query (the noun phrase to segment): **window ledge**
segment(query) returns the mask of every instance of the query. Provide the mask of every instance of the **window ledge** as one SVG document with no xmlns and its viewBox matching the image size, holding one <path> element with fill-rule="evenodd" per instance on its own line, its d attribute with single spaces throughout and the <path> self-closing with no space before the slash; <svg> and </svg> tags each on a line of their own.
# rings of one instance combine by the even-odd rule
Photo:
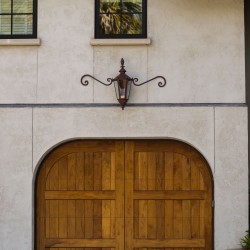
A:
<svg viewBox="0 0 250 250">
<path fill-rule="evenodd" d="M 90 42 L 91 45 L 94 46 L 135 46 L 146 45 L 150 45 L 151 43 L 151 39 L 149 38 L 145 38 L 147 39 L 92 39 Z"/>
<path fill-rule="evenodd" d="M 0 46 L 40 46 L 41 44 L 41 40 L 39 39 L 0 39 Z"/>
</svg>

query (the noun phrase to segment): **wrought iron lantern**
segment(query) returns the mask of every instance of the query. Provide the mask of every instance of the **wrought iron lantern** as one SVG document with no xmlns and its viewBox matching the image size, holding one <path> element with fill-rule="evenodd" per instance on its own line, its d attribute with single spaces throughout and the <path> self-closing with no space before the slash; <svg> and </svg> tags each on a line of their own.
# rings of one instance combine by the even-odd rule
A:
<svg viewBox="0 0 250 250">
<path fill-rule="evenodd" d="M 87 80 L 83 80 L 87 77 L 89 77 L 106 86 L 110 86 L 113 82 L 115 89 L 116 97 L 122 108 L 123 110 L 126 105 L 129 99 L 130 94 L 131 90 L 132 84 L 136 86 L 140 86 L 145 84 L 158 78 L 162 79 L 163 81 L 158 82 L 158 87 L 162 87 L 166 86 L 167 81 L 166 80 L 163 76 L 157 76 L 147 81 L 138 84 L 138 78 L 132 78 L 127 75 L 126 72 L 124 64 L 124 60 L 122 57 L 121 61 L 121 65 L 120 74 L 114 78 L 108 78 L 106 83 L 103 82 L 88 74 L 83 75 L 81 79 L 81 84 L 86 87 L 89 83 L 89 81 Z"/>
</svg>

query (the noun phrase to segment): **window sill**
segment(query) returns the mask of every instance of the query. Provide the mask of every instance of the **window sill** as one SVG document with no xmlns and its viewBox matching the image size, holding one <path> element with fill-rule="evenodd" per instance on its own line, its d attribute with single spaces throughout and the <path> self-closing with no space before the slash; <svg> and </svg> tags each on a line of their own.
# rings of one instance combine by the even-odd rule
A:
<svg viewBox="0 0 250 250">
<path fill-rule="evenodd" d="M 146 45 L 150 45 L 151 43 L 151 39 L 149 38 L 145 38 L 147 39 L 92 39 L 90 42 L 91 45 L 94 46 L 135 46 Z"/>
<path fill-rule="evenodd" d="M 0 39 L 0 46 L 40 46 L 41 44 L 41 40 L 39 39 Z"/>
</svg>

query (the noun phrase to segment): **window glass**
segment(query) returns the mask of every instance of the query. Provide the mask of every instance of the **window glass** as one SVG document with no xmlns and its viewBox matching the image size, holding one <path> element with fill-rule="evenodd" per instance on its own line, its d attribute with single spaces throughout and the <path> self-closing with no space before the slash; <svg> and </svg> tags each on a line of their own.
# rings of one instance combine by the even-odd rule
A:
<svg viewBox="0 0 250 250">
<path fill-rule="evenodd" d="M 130 38 L 142 38 L 146 37 L 146 0 L 96 0 L 96 15 L 95 36 L 98 38 Z"/>
<path fill-rule="evenodd" d="M 0 0 L 0 38 L 29 38 L 36 37 L 36 11 L 35 7 L 37 4 L 36 0 Z"/>
</svg>

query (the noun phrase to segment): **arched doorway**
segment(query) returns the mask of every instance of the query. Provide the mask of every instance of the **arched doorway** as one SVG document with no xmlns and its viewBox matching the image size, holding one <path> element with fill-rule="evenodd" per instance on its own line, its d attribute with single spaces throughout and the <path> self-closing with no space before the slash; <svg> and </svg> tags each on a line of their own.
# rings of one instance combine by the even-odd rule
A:
<svg viewBox="0 0 250 250">
<path fill-rule="evenodd" d="M 196 249 L 209 250 L 213 249 L 213 211 L 212 207 L 213 195 L 213 178 L 208 164 L 199 152 L 187 144 L 172 140 L 105 140 L 93 141 L 78 140 L 66 143 L 52 151 L 43 161 L 37 174 L 35 198 L 36 203 L 35 250 L 42 250 L 133 250 L 159 249 L 164 250 Z"/>
</svg>

